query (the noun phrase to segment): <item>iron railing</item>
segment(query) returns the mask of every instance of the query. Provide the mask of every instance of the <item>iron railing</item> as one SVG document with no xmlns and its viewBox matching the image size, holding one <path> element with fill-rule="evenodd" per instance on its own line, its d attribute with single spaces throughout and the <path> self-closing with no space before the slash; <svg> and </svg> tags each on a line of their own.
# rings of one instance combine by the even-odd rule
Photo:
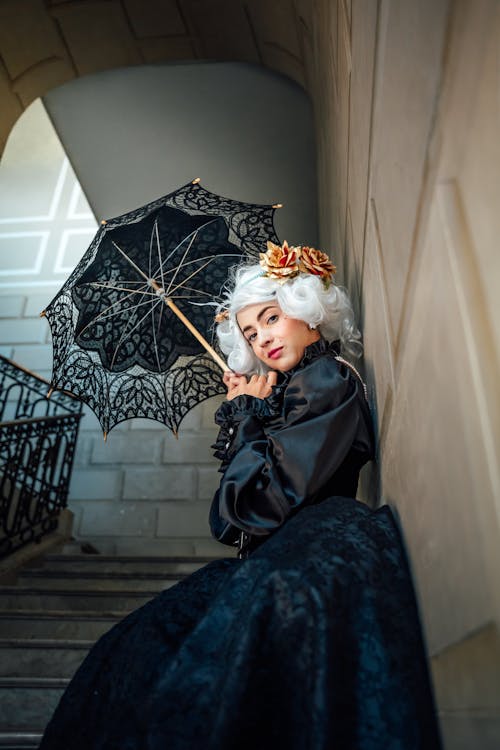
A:
<svg viewBox="0 0 500 750">
<path fill-rule="evenodd" d="M 48 382 L 0 355 L 0 557 L 4 557 L 28 543 L 39 540 L 57 527 L 60 511 L 66 507 L 71 473 L 82 408 L 82 404 L 70 395 L 62 392 L 55 392 L 47 399 Z"/>
</svg>

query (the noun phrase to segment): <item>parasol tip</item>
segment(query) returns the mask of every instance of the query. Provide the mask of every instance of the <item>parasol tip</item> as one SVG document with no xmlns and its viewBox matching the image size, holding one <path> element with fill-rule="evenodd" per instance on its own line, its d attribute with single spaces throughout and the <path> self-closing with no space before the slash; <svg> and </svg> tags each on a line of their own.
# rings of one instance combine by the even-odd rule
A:
<svg viewBox="0 0 500 750">
<path fill-rule="evenodd" d="M 46 398 L 49 399 L 50 399 L 52 394 L 54 390 L 54 389 L 52 386 L 47 393 Z"/>
<path fill-rule="evenodd" d="M 103 438 L 104 442 L 107 442 L 107 433 L 108 435 L 107 431 L 103 431 Z"/>
<path fill-rule="evenodd" d="M 102 221 L 100 222 L 102 226 L 103 226 L 107 224 L 107 221 L 103 219 L 104 220 L 100 220 Z"/>
<path fill-rule="evenodd" d="M 46 311 L 45 309 L 43 310 L 39 313 L 39 317 L 46 317 Z"/>
<path fill-rule="evenodd" d="M 273 204 L 272 207 L 274 209 L 278 209 L 283 207 L 283 204 L 281 203 L 275 203 L 277 204 Z"/>
<path fill-rule="evenodd" d="M 198 177 L 196 178 L 192 181 L 193 186 L 194 184 L 198 184 L 201 180 L 201 179 L 202 178 Z"/>
</svg>

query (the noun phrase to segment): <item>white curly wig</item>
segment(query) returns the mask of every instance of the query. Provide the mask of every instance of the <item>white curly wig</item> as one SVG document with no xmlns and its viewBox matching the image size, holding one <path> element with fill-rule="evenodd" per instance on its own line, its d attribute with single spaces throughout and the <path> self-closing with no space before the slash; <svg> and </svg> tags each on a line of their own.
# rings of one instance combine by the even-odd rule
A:
<svg viewBox="0 0 500 750">
<path fill-rule="evenodd" d="M 303 273 L 282 284 L 263 275 L 261 266 L 257 264 L 241 266 L 233 269 L 232 277 L 228 282 L 224 300 L 217 308 L 217 312 L 228 311 L 229 317 L 217 324 L 216 331 L 221 349 L 227 356 L 228 366 L 234 371 L 242 374 L 265 373 L 268 368 L 256 357 L 241 331 L 236 320 L 237 313 L 245 307 L 260 302 L 275 300 L 283 312 L 290 317 L 304 321 L 311 327 L 318 327 L 321 334 L 327 341 L 340 340 L 342 352 L 356 358 L 360 357 L 362 353 L 361 335 L 355 324 L 353 311 L 347 290 L 332 283 L 327 289 L 318 276 Z"/>
</svg>

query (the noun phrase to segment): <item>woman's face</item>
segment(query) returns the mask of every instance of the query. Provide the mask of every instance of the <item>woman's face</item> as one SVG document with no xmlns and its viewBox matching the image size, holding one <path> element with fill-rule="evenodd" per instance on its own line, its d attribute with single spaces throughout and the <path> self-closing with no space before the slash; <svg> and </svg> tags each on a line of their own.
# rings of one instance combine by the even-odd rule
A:
<svg viewBox="0 0 500 750">
<path fill-rule="evenodd" d="M 247 306 L 238 312 L 236 318 L 241 331 L 257 358 L 267 365 L 271 369 L 285 372 L 296 366 L 302 358 L 306 347 L 321 337 L 316 329 L 311 330 L 305 322 L 297 319 L 287 317 L 276 302 L 264 302 Z"/>
</svg>

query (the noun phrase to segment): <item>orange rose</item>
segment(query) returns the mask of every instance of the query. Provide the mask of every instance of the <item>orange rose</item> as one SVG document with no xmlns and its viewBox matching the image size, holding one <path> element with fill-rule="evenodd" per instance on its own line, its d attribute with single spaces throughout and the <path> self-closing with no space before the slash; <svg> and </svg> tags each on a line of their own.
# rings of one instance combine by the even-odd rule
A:
<svg viewBox="0 0 500 750">
<path fill-rule="evenodd" d="M 332 276 L 336 271 L 336 267 L 331 262 L 328 256 L 324 253 L 316 249 L 305 246 L 301 247 L 300 260 L 300 270 L 318 276 L 326 281 L 330 280 Z"/>
<path fill-rule="evenodd" d="M 269 278 L 282 282 L 295 276 L 300 272 L 299 262 L 300 248 L 294 247 L 289 247 L 286 240 L 281 247 L 269 241 L 267 243 L 267 253 L 260 253 L 260 264 Z"/>
</svg>

